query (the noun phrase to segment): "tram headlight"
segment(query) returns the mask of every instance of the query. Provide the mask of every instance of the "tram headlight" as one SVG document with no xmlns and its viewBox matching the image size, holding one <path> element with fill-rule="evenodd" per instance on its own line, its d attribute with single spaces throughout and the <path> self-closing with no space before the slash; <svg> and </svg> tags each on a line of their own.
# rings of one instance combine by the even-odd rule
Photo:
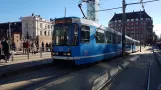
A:
<svg viewBox="0 0 161 90">
<path fill-rule="evenodd" d="M 53 55 L 58 55 L 58 52 L 54 52 Z"/>
<path fill-rule="evenodd" d="M 68 53 L 66 54 L 69 56 L 72 54 Z"/>
</svg>

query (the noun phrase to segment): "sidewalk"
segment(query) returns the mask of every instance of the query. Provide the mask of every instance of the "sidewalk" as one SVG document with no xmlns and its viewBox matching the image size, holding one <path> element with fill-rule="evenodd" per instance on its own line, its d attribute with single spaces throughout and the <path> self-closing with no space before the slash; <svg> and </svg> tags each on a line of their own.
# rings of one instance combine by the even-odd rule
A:
<svg viewBox="0 0 161 90">
<path fill-rule="evenodd" d="M 30 58 L 28 59 L 27 55 L 14 55 L 13 59 L 15 60 L 12 61 L 7 62 L 9 63 L 5 63 L 5 60 L 0 60 L 0 78 L 6 77 L 12 75 L 13 75 L 24 72 L 31 70 L 37 69 L 39 68 L 43 68 L 47 66 L 51 66 L 52 64 L 51 54 L 47 52 L 48 53 L 43 53 L 44 55 L 43 54 L 41 59 L 40 57 L 40 53 L 37 53 L 37 55 L 30 55 Z"/>
</svg>

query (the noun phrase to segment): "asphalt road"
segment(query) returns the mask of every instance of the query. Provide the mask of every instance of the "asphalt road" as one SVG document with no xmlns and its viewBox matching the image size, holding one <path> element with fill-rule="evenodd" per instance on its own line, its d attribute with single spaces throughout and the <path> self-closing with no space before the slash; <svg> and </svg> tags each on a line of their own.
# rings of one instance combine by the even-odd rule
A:
<svg viewBox="0 0 161 90">
<path fill-rule="evenodd" d="M 158 85 L 161 84 L 161 68 L 160 68 L 156 59 L 153 53 L 154 52 L 148 51 L 146 52 L 140 56 L 140 58 L 135 62 L 128 67 L 130 68 L 128 68 L 122 72 L 107 85 L 101 90 L 146 90 L 147 86 L 148 72 L 148 68 L 149 68 L 148 64 L 149 60 L 151 61 L 151 65 L 150 80 L 150 90 L 157 90 Z"/>
</svg>

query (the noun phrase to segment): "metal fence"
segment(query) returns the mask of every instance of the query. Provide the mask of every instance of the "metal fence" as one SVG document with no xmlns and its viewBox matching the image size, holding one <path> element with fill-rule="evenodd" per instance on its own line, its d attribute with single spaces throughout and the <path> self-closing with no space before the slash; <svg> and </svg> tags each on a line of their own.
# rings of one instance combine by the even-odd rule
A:
<svg viewBox="0 0 161 90">
<path fill-rule="evenodd" d="M 19 60 L 28 59 L 32 59 L 47 58 L 51 58 L 51 48 L 45 48 L 39 47 L 41 48 L 18 48 L 14 50 L 11 51 L 12 55 L 12 60 Z M 14 55 L 13 52 L 16 52 Z"/>
</svg>

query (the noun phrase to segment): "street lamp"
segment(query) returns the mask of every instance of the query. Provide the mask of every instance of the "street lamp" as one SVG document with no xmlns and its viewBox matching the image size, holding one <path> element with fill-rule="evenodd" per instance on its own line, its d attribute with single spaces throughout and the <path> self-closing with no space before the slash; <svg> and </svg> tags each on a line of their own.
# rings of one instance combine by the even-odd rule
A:
<svg viewBox="0 0 161 90">
<path fill-rule="evenodd" d="M 9 26 L 8 35 L 8 39 L 9 49 L 10 52 L 11 48 L 11 42 L 12 36 L 11 38 L 12 33 L 11 28 L 12 23 L 10 22 L 9 21 Z M 16 25 L 16 23 L 13 24 Z"/>
</svg>

